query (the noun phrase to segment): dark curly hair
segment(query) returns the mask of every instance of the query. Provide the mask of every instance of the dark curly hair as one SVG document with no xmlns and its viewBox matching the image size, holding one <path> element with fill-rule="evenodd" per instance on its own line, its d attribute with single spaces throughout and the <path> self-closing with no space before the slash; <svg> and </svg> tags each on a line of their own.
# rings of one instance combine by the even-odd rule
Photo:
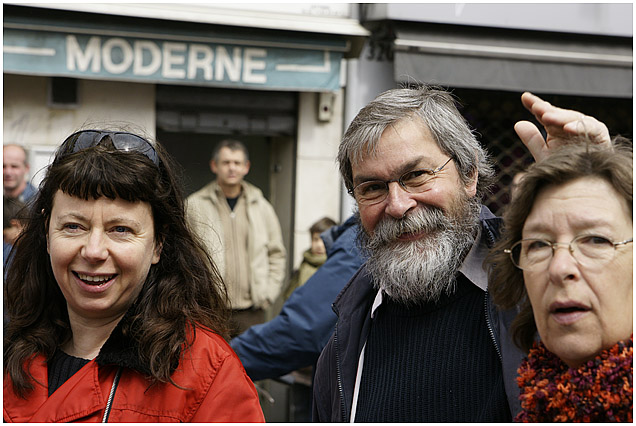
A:
<svg viewBox="0 0 636 426">
<path fill-rule="evenodd" d="M 222 279 L 214 263 L 186 223 L 183 189 L 177 180 L 176 167 L 161 145 L 149 142 L 145 153 L 134 150 L 126 151 L 117 148 L 115 143 L 120 135 L 145 142 L 150 139 L 127 133 L 116 134 L 108 131 L 86 131 L 72 134 L 58 149 L 29 211 L 25 229 L 15 244 L 12 263 L 6 279 L 6 299 L 10 320 L 4 335 L 4 375 L 11 380 L 15 393 L 25 397 L 33 387 L 33 379 L 28 373 L 28 365 L 35 354 L 42 354 L 50 359 L 58 347 L 72 337 L 65 300 L 54 277 L 47 250 L 47 234 L 54 197 L 58 190 L 84 200 L 104 198 L 146 202 L 151 206 L 156 242 L 162 246 L 160 261 L 151 267 L 138 297 L 129 310 L 123 332 L 137 343 L 140 358 L 151 373 L 151 382 L 171 382 L 171 373 L 179 361 L 184 348 L 188 347 L 187 331 L 202 327 L 214 331 L 227 339 L 229 314 L 227 293 Z M 87 135 L 96 135 L 95 146 L 83 147 L 74 152 Z"/>
</svg>

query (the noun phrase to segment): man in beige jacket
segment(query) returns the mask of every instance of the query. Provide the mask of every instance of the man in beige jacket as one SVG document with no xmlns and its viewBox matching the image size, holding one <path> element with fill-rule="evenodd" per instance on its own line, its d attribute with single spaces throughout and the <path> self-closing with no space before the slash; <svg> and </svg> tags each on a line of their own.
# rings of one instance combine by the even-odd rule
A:
<svg viewBox="0 0 636 426">
<path fill-rule="evenodd" d="M 240 333 L 252 325 L 266 321 L 266 310 L 280 294 L 285 277 L 286 253 L 283 243 L 280 224 L 273 208 L 263 195 L 260 189 L 243 180 L 250 168 L 249 155 L 245 145 L 235 140 L 223 140 L 216 146 L 210 163 L 211 171 L 217 175 L 216 179 L 188 197 L 188 219 L 195 232 L 204 242 L 225 281 L 232 306 L 233 335 Z"/>
</svg>

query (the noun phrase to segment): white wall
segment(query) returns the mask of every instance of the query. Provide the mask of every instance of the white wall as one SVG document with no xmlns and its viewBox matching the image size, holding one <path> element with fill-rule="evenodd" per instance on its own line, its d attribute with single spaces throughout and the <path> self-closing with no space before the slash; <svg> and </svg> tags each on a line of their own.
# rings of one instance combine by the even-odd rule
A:
<svg viewBox="0 0 636 426">
<path fill-rule="evenodd" d="M 343 92 L 339 91 L 335 97 L 332 118 L 327 122 L 318 121 L 318 93 L 300 93 L 299 102 L 298 142 L 296 157 L 296 187 L 293 267 L 297 268 L 302 260 L 302 254 L 310 245 L 309 229 L 312 224 L 324 216 L 328 216 L 340 223 L 340 177 L 335 160 L 340 140 L 342 136 L 343 120 Z"/>
<path fill-rule="evenodd" d="M 31 156 L 31 174 L 35 175 L 34 184 L 40 183 L 42 176 L 36 172 L 47 164 L 50 153 L 72 132 L 91 123 L 97 126 L 111 124 L 131 124 L 144 130 L 148 136 L 155 137 L 155 92 L 154 85 L 122 82 L 79 80 L 78 95 L 78 105 L 74 108 L 53 108 L 48 105 L 48 77 L 4 74 L 3 129 L 3 144 L 16 143 L 32 149 Z"/>
<path fill-rule="evenodd" d="M 368 9 L 367 19 L 385 19 L 452 24 L 519 29 L 631 37 L 633 33 L 633 6 L 631 2 L 615 3 L 594 2 L 586 3 L 563 2 L 559 3 L 546 2 L 522 3 L 515 2 L 463 3 L 380 3 L 372 4 Z"/>
<path fill-rule="evenodd" d="M 239 27 L 276 29 L 283 30 L 359 36 L 368 36 L 368 31 L 358 22 L 358 5 L 346 3 L 306 3 L 302 2 L 292 3 L 249 2 L 245 3 L 238 2 L 212 3 L 194 2 L 182 3 L 139 2 L 135 3 L 121 2 L 102 3 L 86 2 L 61 3 L 48 2 L 31 4 L 37 7 L 74 11 L 177 21 L 238 26 Z"/>
</svg>

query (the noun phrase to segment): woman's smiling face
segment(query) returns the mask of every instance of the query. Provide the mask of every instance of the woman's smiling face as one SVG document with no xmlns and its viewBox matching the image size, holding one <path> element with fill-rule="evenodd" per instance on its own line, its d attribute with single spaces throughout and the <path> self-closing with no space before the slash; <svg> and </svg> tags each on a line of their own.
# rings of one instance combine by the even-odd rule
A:
<svg viewBox="0 0 636 426">
<path fill-rule="evenodd" d="M 54 276 L 66 300 L 70 318 L 91 321 L 115 320 L 121 317 L 139 294 L 151 266 L 159 261 L 161 248 L 155 241 L 154 222 L 150 205 L 146 202 L 129 202 L 119 198 L 113 200 L 106 198 L 83 200 L 58 190 L 54 197 L 47 235 L 47 246 Z"/>
</svg>

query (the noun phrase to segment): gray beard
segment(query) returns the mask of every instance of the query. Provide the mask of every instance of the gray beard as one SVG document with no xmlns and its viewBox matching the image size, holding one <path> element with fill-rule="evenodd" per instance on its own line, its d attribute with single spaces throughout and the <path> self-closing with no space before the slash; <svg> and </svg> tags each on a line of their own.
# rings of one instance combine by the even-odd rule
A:
<svg viewBox="0 0 636 426">
<path fill-rule="evenodd" d="M 368 257 L 367 266 L 376 287 L 383 290 L 393 300 L 407 305 L 438 301 L 443 292 L 450 295 L 454 290 L 457 273 L 474 242 L 479 225 L 480 203 L 473 198 L 463 197 L 453 210 L 457 213 L 446 216 L 440 208 L 425 206 L 418 207 L 415 211 L 401 219 L 386 217 L 379 222 L 371 236 L 359 225 L 358 244 Z M 396 238 L 403 233 L 415 233 L 424 231 L 427 235 L 415 241 L 400 241 Z"/>
</svg>

